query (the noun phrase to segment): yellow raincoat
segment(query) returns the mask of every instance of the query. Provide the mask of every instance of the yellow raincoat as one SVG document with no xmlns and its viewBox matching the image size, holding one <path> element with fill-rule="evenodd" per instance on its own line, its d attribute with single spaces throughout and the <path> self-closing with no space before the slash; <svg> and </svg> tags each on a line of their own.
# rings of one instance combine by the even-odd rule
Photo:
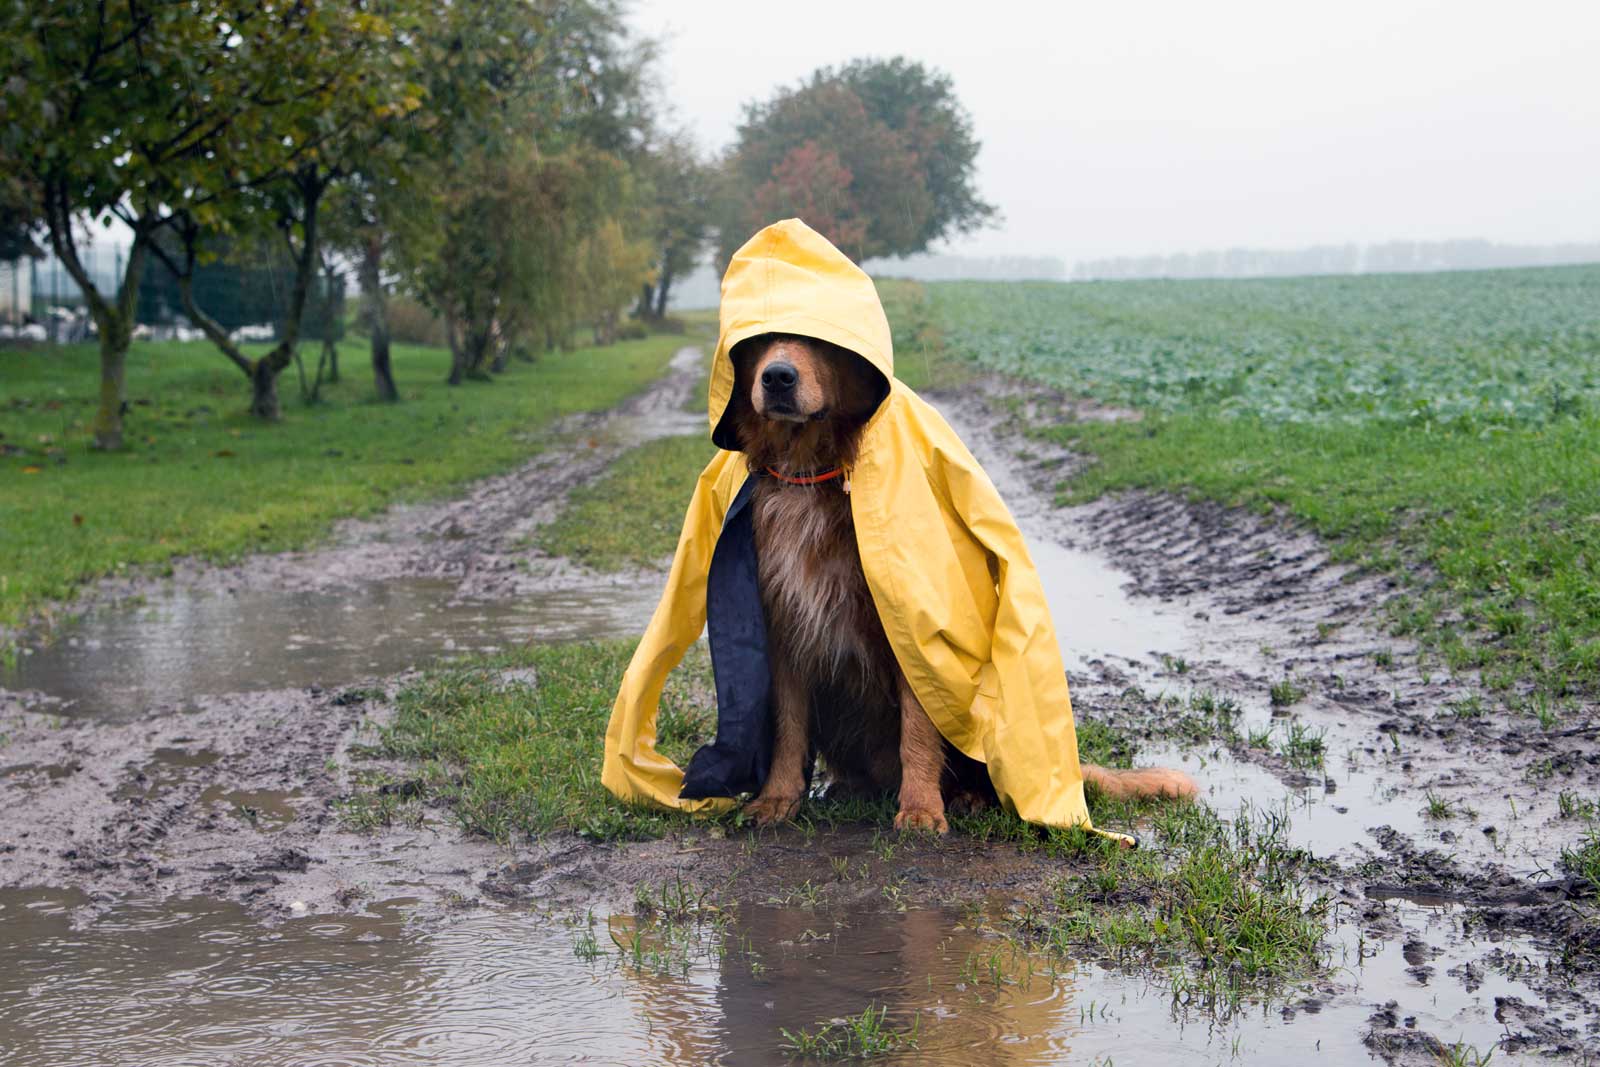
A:
<svg viewBox="0 0 1600 1067">
<path fill-rule="evenodd" d="M 863 570 L 895 656 L 915 694 L 942 735 L 969 757 L 984 763 L 1001 802 L 1029 823 L 1090 827 L 1065 671 L 1041 583 L 1019 530 L 990 480 L 940 414 L 894 376 L 891 333 L 872 280 L 826 240 L 796 218 L 760 230 L 734 256 L 722 282 L 721 328 L 709 387 L 709 420 L 720 450 L 698 479 L 661 601 L 624 676 L 608 727 L 602 781 L 620 799 L 691 811 L 722 811 L 738 802 L 732 797 L 683 798 L 684 772 L 656 750 L 656 715 L 663 684 L 707 622 L 707 580 L 723 523 L 749 473 L 742 453 L 725 450 L 732 442 L 719 428 L 736 380 L 730 352 L 741 341 L 767 332 L 822 338 L 859 355 L 887 378 L 888 394 L 863 430 L 858 460 L 850 475 L 851 507 Z"/>
</svg>

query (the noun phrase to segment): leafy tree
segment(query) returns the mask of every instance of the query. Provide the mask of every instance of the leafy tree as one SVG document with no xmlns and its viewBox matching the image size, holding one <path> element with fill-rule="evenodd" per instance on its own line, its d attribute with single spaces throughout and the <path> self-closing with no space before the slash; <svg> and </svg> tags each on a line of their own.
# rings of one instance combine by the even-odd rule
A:
<svg viewBox="0 0 1600 1067">
<path fill-rule="evenodd" d="M 578 311 L 591 323 L 595 344 L 611 344 L 617 339 L 619 319 L 642 283 L 648 286 L 654 249 L 648 240 L 630 239 L 617 218 L 607 218 L 591 231 L 579 247 L 576 268 L 576 278 L 581 299 Z"/>
<path fill-rule="evenodd" d="M 0 37 L 11 47 L 0 69 L 0 90 L 9 121 L 0 131 L 0 154 L 20 165 L 36 187 L 51 246 L 81 289 L 98 330 L 101 350 L 101 396 L 93 427 L 96 446 L 111 449 L 121 445 L 125 363 L 141 276 L 152 253 L 177 274 L 188 313 L 255 383 L 253 411 L 276 414 L 275 376 L 288 362 L 299 312 L 291 316 L 291 336 L 269 355 L 253 362 L 226 345 L 226 331 L 194 306 L 192 280 L 201 232 L 242 230 L 273 206 L 284 234 L 299 233 L 293 257 L 299 272 L 315 270 L 315 204 L 340 161 L 325 154 L 361 110 L 390 108 L 395 78 L 379 65 L 362 62 L 390 32 L 388 21 L 352 5 L 241 5 L 221 0 L 155 4 L 110 0 L 64 0 L 46 5 L 14 2 L 0 6 Z M 83 224 L 114 215 L 133 233 L 123 277 L 115 293 L 101 293 L 81 261 L 79 249 Z M 176 237 L 184 254 L 172 257 L 157 239 L 164 233 Z M 297 278 L 290 300 L 303 304 L 303 288 Z"/>
<path fill-rule="evenodd" d="M 693 269 L 706 243 L 712 220 L 713 175 L 696 150 L 688 134 L 680 133 L 665 137 L 635 162 L 634 170 L 646 205 L 646 225 L 654 250 L 655 278 L 641 286 L 637 315 L 641 318 L 663 319 L 673 283 Z"/>
<path fill-rule="evenodd" d="M 491 105 L 452 128 L 451 150 L 427 162 L 418 179 L 432 199 L 436 230 L 403 233 L 392 251 L 411 287 L 445 321 L 453 355 L 450 383 L 487 378 L 529 336 L 542 332 L 548 342 L 565 344 L 576 314 L 573 287 L 584 237 L 605 219 L 629 217 L 635 193 L 623 161 L 641 151 L 650 120 L 644 71 L 652 52 L 629 41 L 616 4 L 591 0 L 538 9 L 520 33 L 519 64 L 493 67 L 496 93 Z"/>
<path fill-rule="evenodd" d="M 177 277 L 187 315 L 251 383 L 251 413 L 272 420 L 280 416 L 276 379 L 297 358 L 303 319 L 324 262 L 320 241 L 322 204 L 334 185 L 374 159 L 412 113 L 421 109 L 424 90 L 411 76 L 419 55 L 406 45 L 426 28 L 425 7 L 398 0 L 369 9 L 341 5 L 309 10 L 297 29 L 292 67 L 275 71 L 258 63 L 240 64 L 222 80 L 236 92 L 258 95 L 260 132 L 284 159 L 280 169 L 260 174 L 225 202 L 227 210 L 182 210 L 173 223 L 184 250 L 181 259 L 164 255 L 160 244 L 154 247 Z M 284 245 L 290 276 L 287 301 L 276 344 L 262 356 L 249 358 L 197 299 L 192 281 L 206 229 L 240 232 L 259 241 L 274 232 Z M 230 145 L 235 157 L 218 159 L 221 166 L 261 164 L 256 143 Z"/>
<path fill-rule="evenodd" d="M 948 76 L 903 58 L 856 61 L 837 69 L 821 68 L 795 88 L 782 90 L 769 101 L 749 106 L 726 165 L 719 221 L 719 256 L 723 264 L 753 230 L 781 215 L 798 214 L 856 259 L 924 251 L 931 243 L 991 223 L 996 210 L 976 194 L 974 170 L 979 145 Z"/>
</svg>

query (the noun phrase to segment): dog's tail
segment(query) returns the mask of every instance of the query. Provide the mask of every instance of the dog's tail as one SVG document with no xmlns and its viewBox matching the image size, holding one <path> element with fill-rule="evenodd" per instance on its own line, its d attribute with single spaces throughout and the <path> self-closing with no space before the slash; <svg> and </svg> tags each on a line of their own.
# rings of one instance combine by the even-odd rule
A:
<svg viewBox="0 0 1600 1067">
<path fill-rule="evenodd" d="M 1080 767 L 1084 781 L 1096 788 L 1101 795 L 1116 799 L 1127 799 L 1145 797 L 1192 798 L 1198 793 L 1197 785 L 1191 777 L 1182 771 L 1160 768 L 1113 769 L 1081 762 Z"/>
</svg>

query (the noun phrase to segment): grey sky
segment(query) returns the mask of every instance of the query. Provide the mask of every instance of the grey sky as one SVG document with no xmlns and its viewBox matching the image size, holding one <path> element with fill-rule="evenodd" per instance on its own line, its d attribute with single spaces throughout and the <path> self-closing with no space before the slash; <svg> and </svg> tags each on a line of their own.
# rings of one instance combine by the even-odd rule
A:
<svg viewBox="0 0 1600 1067">
<path fill-rule="evenodd" d="M 1235 246 L 1293 247 L 1312 243 L 1472 237 L 1531 243 L 1600 239 L 1600 0 L 1466 2 L 1237 0 L 1212 2 L 972 3 L 823 0 L 778 4 L 738 0 L 635 0 L 632 19 L 638 30 L 666 38 L 661 77 L 679 118 L 710 149 L 730 143 L 743 105 L 822 66 L 861 56 L 904 54 L 949 71 L 983 141 L 979 186 L 1005 213 L 1005 223 L 951 247 L 964 254 L 1055 255 L 1066 260 Z"/>
</svg>

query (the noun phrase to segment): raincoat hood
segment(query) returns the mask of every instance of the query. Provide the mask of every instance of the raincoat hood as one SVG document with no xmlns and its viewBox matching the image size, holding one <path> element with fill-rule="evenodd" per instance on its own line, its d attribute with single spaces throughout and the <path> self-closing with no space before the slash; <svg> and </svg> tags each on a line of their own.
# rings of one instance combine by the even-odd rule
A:
<svg viewBox="0 0 1600 1067">
<path fill-rule="evenodd" d="M 713 441 L 720 449 L 739 450 L 728 417 L 735 380 L 732 351 L 740 342 L 762 334 L 782 333 L 821 339 L 862 357 L 881 377 L 886 396 L 893 377 L 893 351 L 891 331 L 876 290 L 868 275 L 800 219 L 788 219 L 762 229 L 733 255 L 721 286 L 720 332 L 711 375 L 708 409 Z"/>
<path fill-rule="evenodd" d="M 717 452 L 697 482 L 661 600 L 623 678 L 607 732 L 602 782 L 622 800 L 690 811 L 724 811 L 762 786 L 770 765 L 772 738 L 765 622 L 760 603 L 749 493 L 752 477 L 727 420 L 734 384 L 733 347 L 766 332 L 822 339 L 858 355 L 884 378 L 884 397 L 862 431 L 848 490 L 861 565 L 890 645 L 909 685 L 941 734 L 964 754 L 983 763 L 1003 805 L 1031 823 L 1090 828 L 1066 678 L 1042 586 L 1017 526 L 982 468 L 938 412 L 894 377 L 890 329 L 871 279 L 820 235 L 795 218 L 762 229 L 734 255 L 723 281 L 720 332 L 709 386 L 708 417 Z M 657 749 L 656 717 L 663 684 L 704 628 L 710 647 L 717 697 L 717 736 L 681 769 Z"/>
</svg>

